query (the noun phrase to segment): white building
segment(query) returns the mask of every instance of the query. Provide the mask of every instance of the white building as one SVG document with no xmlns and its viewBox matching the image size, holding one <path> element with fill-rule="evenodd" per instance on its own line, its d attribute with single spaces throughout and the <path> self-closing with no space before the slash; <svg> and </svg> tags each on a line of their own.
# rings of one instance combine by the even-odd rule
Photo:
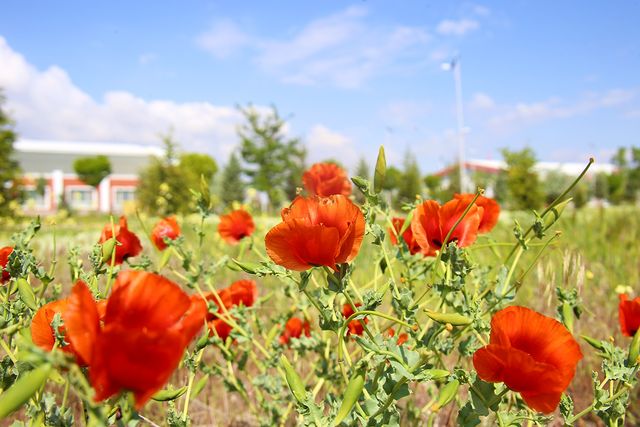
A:
<svg viewBox="0 0 640 427">
<path fill-rule="evenodd" d="M 84 142 L 53 141 L 22 139 L 14 143 L 15 157 L 23 171 L 23 184 L 26 194 L 25 210 L 34 213 L 45 213 L 55 211 L 63 200 L 73 209 L 80 211 L 121 212 L 126 203 L 134 200 L 139 171 L 146 166 L 153 156 L 161 156 L 165 153 L 161 147 L 138 144 Z M 86 184 L 79 179 L 74 171 L 73 164 L 77 158 L 105 155 L 110 161 L 112 173 L 101 182 L 97 188 Z"/>
</svg>

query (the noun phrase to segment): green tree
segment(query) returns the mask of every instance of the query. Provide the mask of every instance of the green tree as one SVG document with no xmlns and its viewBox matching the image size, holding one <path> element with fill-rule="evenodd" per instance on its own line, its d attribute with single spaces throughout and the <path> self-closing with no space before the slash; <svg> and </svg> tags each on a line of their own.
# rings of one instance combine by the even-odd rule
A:
<svg viewBox="0 0 640 427">
<path fill-rule="evenodd" d="M 421 174 L 415 157 L 411 152 L 407 151 L 405 157 L 403 166 L 404 168 L 402 179 L 398 188 L 398 193 L 396 198 L 398 206 L 400 206 L 404 203 L 412 203 L 421 192 L 422 183 Z"/>
<path fill-rule="evenodd" d="M 594 196 L 599 199 L 604 200 L 609 200 L 609 183 L 608 174 L 600 172 L 595 177 L 595 183 Z"/>
<path fill-rule="evenodd" d="M 394 166 L 389 166 L 386 170 L 385 178 L 384 182 L 383 189 L 388 191 L 393 192 L 398 189 L 402 180 L 402 175 L 403 175 L 402 171 L 398 168 Z"/>
<path fill-rule="evenodd" d="M 193 200 L 188 185 L 198 190 L 199 186 L 189 182 L 177 160 L 177 144 L 173 139 L 172 135 L 167 135 L 162 138 L 165 151 L 163 158 L 156 157 L 152 158 L 149 165 L 140 172 L 138 186 L 136 190 L 136 199 L 143 210 L 153 215 L 165 216 L 177 213 L 186 213 L 192 210 Z"/>
<path fill-rule="evenodd" d="M 242 172 L 248 176 L 253 187 L 268 194 L 271 206 L 280 206 L 287 196 L 290 200 L 295 196 L 297 187 L 301 186 L 301 179 L 305 165 L 306 151 L 298 138 L 288 138 L 285 133 L 285 122 L 274 107 L 269 113 L 262 115 L 254 108 L 250 106 L 241 110 L 247 122 L 237 130 L 241 140 L 241 156 L 246 166 Z"/>
<path fill-rule="evenodd" d="M 549 171 L 545 176 L 543 181 L 543 185 L 545 193 L 545 203 L 549 204 L 559 196 L 560 196 L 565 189 L 573 182 L 574 178 L 563 173 L 559 171 Z"/>
<path fill-rule="evenodd" d="M 505 177 L 509 196 L 508 203 L 513 209 L 537 209 L 541 207 L 543 202 L 544 196 L 540 184 L 538 174 L 535 172 L 534 167 L 537 161 L 533 150 L 529 148 L 525 148 L 519 151 L 513 151 L 503 148 L 502 153 L 506 164 Z"/>
<path fill-rule="evenodd" d="M 111 164 L 108 157 L 104 155 L 96 155 L 98 156 L 81 157 L 76 159 L 73 164 L 74 171 L 83 182 L 90 186 L 97 187 L 103 179 L 109 175 L 112 171 Z"/>
<path fill-rule="evenodd" d="M 220 197 L 224 205 L 227 206 L 236 201 L 242 201 L 244 198 L 245 185 L 242 179 L 242 168 L 240 163 L 236 154 L 232 153 L 227 164 L 222 172 L 222 176 Z"/>
<path fill-rule="evenodd" d="M 201 175 L 210 186 L 218 168 L 218 166 L 215 160 L 209 155 L 201 153 L 185 153 L 180 156 L 179 166 L 182 172 L 189 184 L 188 188 L 198 188 L 200 181 Z"/>
<path fill-rule="evenodd" d="M 425 176 L 423 181 L 429 198 L 432 199 L 440 200 L 442 189 L 442 177 L 435 175 L 430 174 Z"/>
<path fill-rule="evenodd" d="M 5 99 L 0 91 L 0 216 L 12 215 L 13 211 L 11 202 L 20 200 L 22 195 L 19 177 L 21 172 L 17 161 L 14 157 L 15 154 L 13 145 L 17 138 L 17 135 L 13 127 L 13 122 L 6 112 L 3 107 Z"/>
</svg>

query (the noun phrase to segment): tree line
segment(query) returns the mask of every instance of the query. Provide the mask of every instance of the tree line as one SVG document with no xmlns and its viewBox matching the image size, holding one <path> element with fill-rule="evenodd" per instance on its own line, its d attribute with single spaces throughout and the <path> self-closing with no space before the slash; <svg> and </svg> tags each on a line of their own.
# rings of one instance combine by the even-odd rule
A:
<svg viewBox="0 0 640 427">
<path fill-rule="evenodd" d="M 142 210 L 158 215 L 193 211 L 193 196 L 187 189 L 197 189 L 204 185 L 211 191 L 213 207 L 222 210 L 235 202 L 254 203 L 256 208 L 275 211 L 298 195 L 302 175 L 308 166 L 306 149 L 299 138 L 288 135 L 285 121 L 274 106 L 265 112 L 250 105 L 240 109 L 245 120 L 237 129 L 240 145 L 230 153 L 224 168 L 220 172 L 216 160 L 207 154 L 180 152 L 178 144 L 170 133 L 162 138 L 165 152 L 162 158 L 153 158 L 141 172 L 136 198 Z M 575 178 L 552 170 L 543 176 L 535 171 L 536 155 L 530 147 L 520 150 L 502 149 L 502 155 L 507 167 L 498 173 L 472 172 L 470 178 L 474 186 L 490 189 L 492 196 L 509 209 L 537 209 L 552 201 Z M 640 193 L 640 147 L 621 148 L 617 150 L 612 160 L 617 169 L 611 174 L 601 173 L 580 182 L 574 189 L 572 194 L 575 207 L 581 207 L 594 198 L 611 204 L 636 203 Z M 456 165 L 451 165 L 451 172 L 446 176 L 423 174 L 414 155 L 407 150 L 401 166 L 388 166 L 384 186 L 387 199 L 397 209 L 414 202 L 417 195 L 442 201 L 451 199 L 460 187 L 460 177 Z M 13 144 L 17 138 L 13 123 L 3 106 L 4 99 L 0 93 L 0 215 L 5 216 L 13 213 L 22 200 L 20 169 L 15 159 Z M 111 173 L 111 166 L 106 156 L 92 156 L 75 160 L 74 169 L 79 178 L 89 185 L 98 186 L 102 179 Z M 362 157 L 351 175 L 371 179 L 371 167 Z M 343 167 L 337 159 L 325 159 Z"/>
</svg>

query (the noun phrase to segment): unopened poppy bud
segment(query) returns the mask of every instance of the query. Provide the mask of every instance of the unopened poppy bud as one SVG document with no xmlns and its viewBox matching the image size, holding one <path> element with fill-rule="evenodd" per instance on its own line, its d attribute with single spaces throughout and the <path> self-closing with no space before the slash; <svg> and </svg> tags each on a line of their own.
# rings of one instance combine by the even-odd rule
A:
<svg viewBox="0 0 640 427">
<path fill-rule="evenodd" d="M 582 338 L 590 345 L 594 348 L 598 350 L 602 351 L 604 347 L 603 346 L 601 342 L 601 341 L 595 339 L 585 335 L 581 335 Z"/>
<path fill-rule="evenodd" d="M 358 370 L 354 376 L 350 380 L 344 393 L 344 397 L 333 424 L 335 426 L 341 423 L 350 412 L 362 393 L 364 387 L 365 373 L 363 370 Z"/>
<path fill-rule="evenodd" d="M 301 379 L 287 359 L 283 354 L 280 359 L 280 364 L 283 369 L 285 373 L 285 377 L 291 391 L 298 402 L 301 403 L 305 401 L 306 395 L 306 390 L 304 384 Z"/>
<path fill-rule="evenodd" d="M 560 217 L 567 205 L 571 202 L 572 198 L 569 198 L 564 201 L 551 208 L 547 214 L 544 218 L 544 230 L 546 230 L 552 226 Z"/>
<path fill-rule="evenodd" d="M 111 238 L 107 240 L 102 244 L 102 262 L 105 263 L 110 263 L 113 255 L 113 253 L 117 244 L 117 242 L 115 238 Z"/>
<path fill-rule="evenodd" d="M 460 384 L 458 380 L 453 380 L 445 385 L 441 390 L 436 403 L 432 406 L 432 410 L 435 412 L 449 403 L 456 397 L 458 389 Z"/>
<path fill-rule="evenodd" d="M 574 319 L 574 313 L 573 308 L 569 303 L 565 301 L 562 305 L 562 312 L 563 322 L 569 331 L 573 333 Z"/>
</svg>

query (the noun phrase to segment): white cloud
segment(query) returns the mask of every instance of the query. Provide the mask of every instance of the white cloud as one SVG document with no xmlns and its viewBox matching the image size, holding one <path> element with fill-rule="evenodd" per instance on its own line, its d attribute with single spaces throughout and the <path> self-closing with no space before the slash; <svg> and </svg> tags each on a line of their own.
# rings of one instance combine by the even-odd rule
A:
<svg viewBox="0 0 640 427">
<path fill-rule="evenodd" d="M 481 16 L 486 16 L 490 15 L 491 12 L 490 9 L 482 5 L 477 5 L 473 6 L 473 11 L 476 15 Z"/>
<path fill-rule="evenodd" d="M 248 46 L 251 42 L 251 37 L 241 29 L 232 20 L 227 19 L 214 22 L 211 28 L 197 37 L 196 42 L 199 46 L 217 58 L 222 59 L 227 57 L 243 47 Z"/>
<path fill-rule="evenodd" d="M 501 107 L 502 111 L 489 120 L 490 126 L 497 128 L 514 125 L 531 123 L 554 119 L 569 118 L 589 113 L 596 110 L 616 107 L 627 103 L 637 97 L 637 89 L 613 89 L 602 93 L 588 93 L 577 100 L 568 102 L 556 97 L 541 101 L 528 103 L 522 102 L 512 106 Z"/>
<path fill-rule="evenodd" d="M 640 109 L 636 109 L 638 110 L 632 110 L 625 113 L 625 117 L 628 118 L 636 119 L 640 119 Z"/>
<path fill-rule="evenodd" d="M 394 101 L 389 103 L 381 110 L 380 115 L 385 124 L 387 124 L 393 127 L 398 126 L 415 126 L 416 122 L 421 118 L 428 114 L 432 109 L 430 104 L 423 102 L 409 101 L 403 100 L 401 101 Z"/>
<path fill-rule="evenodd" d="M 448 36 L 452 35 L 457 36 L 462 36 L 466 34 L 479 28 L 480 26 L 478 22 L 474 20 L 464 18 L 466 19 L 455 20 L 451 20 L 447 19 L 440 22 L 436 27 L 436 31 L 440 34 Z"/>
<path fill-rule="evenodd" d="M 358 154 L 354 146 L 353 140 L 347 136 L 338 132 L 332 130 L 321 124 L 317 124 L 310 129 L 305 138 L 309 152 L 309 161 L 314 162 L 321 161 L 330 158 L 336 159 L 347 166 L 354 165 L 358 159 Z"/>
<path fill-rule="evenodd" d="M 64 70 L 54 65 L 42 71 L 32 65 L 20 54 L 14 51 L 4 39 L 0 37 L 0 86 L 7 95 L 9 112 L 17 123 L 17 130 L 24 137 L 34 138 L 85 141 L 126 141 L 144 143 L 159 143 L 159 133 L 173 129 L 175 137 L 185 149 L 208 152 L 223 161 L 237 141 L 235 131 L 237 124 L 242 121 L 241 115 L 234 107 L 218 106 L 205 102 L 194 102 L 178 103 L 166 100 L 146 100 L 124 91 L 112 91 L 105 93 L 102 100 L 95 100 L 75 85 Z"/>
<path fill-rule="evenodd" d="M 474 94 L 472 99 L 470 103 L 470 108 L 474 110 L 485 110 L 492 109 L 495 105 L 494 100 L 488 95 L 484 93 L 479 92 Z"/>
<path fill-rule="evenodd" d="M 282 82 L 301 85 L 329 84 L 347 88 L 357 88 L 373 76 L 390 68 L 399 60 L 409 57 L 420 58 L 423 54 L 421 47 L 429 41 L 430 37 L 425 29 L 419 27 L 401 26 L 390 27 L 373 26 L 365 21 L 368 9 L 358 6 L 352 6 L 338 13 L 311 21 L 285 38 L 275 39 L 263 39 L 243 33 L 229 20 L 198 37 L 198 45 L 221 59 L 237 48 L 246 47 L 256 51 L 253 60 L 260 69 L 279 78 Z"/>
</svg>

